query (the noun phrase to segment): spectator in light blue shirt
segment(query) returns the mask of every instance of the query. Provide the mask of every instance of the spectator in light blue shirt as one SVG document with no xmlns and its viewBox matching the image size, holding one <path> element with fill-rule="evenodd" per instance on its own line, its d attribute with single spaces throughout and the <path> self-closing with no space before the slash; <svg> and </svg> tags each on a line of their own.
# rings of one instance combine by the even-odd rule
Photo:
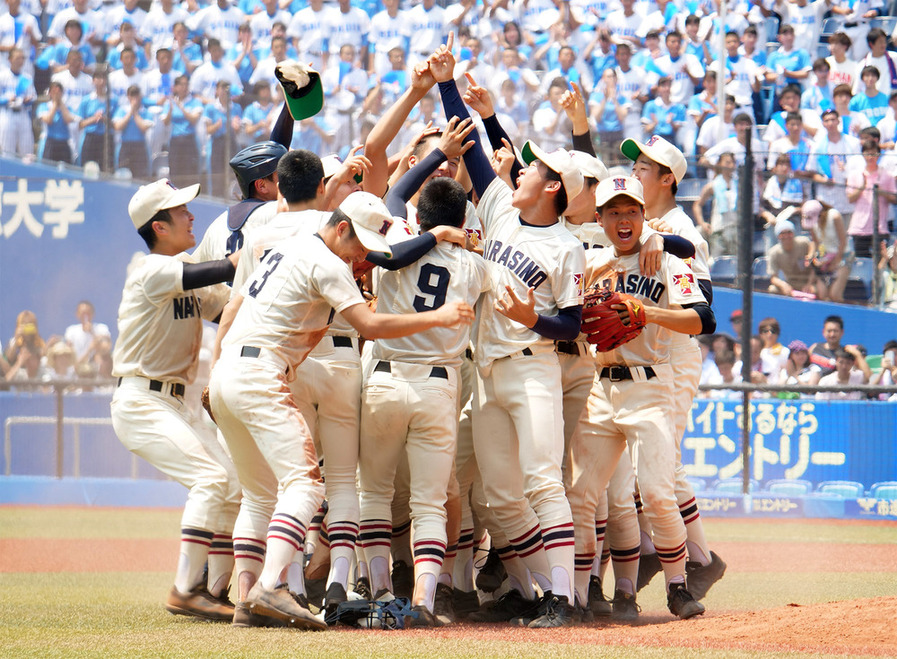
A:
<svg viewBox="0 0 897 659">
<path fill-rule="evenodd" d="M 777 92 L 789 84 L 796 84 L 802 87 L 805 80 L 809 77 L 811 69 L 811 62 L 808 52 L 802 49 L 794 48 L 795 32 L 791 25 L 785 24 L 780 28 L 779 35 L 780 48 L 770 54 L 767 60 L 768 71 L 766 75 L 767 82 L 776 84 Z"/>
<path fill-rule="evenodd" d="M 856 94 L 850 101 L 849 108 L 851 112 L 858 112 L 866 117 L 871 125 L 875 126 L 885 115 L 888 109 L 888 97 L 878 90 L 878 82 L 880 78 L 880 72 L 875 66 L 869 65 L 861 70 L 861 79 L 865 87 L 864 93 Z"/>
<path fill-rule="evenodd" d="M 126 102 L 121 104 L 115 111 L 113 117 L 113 125 L 120 138 L 117 156 L 117 168 L 129 168 L 134 178 L 143 179 L 147 177 L 149 169 L 149 156 L 146 139 L 146 133 L 152 126 L 151 114 L 143 105 L 141 90 L 137 85 L 133 85 L 127 89 Z"/>
<path fill-rule="evenodd" d="M 826 110 L 834 109 L 833 90 L 834 86 L 829 82 L 830 66 L 828 62 L 825 58 L 817 58 L 813 64 L 813 72 L 816 78 L 816 83 L 803 92 L 800 105 L 801 109 L 810 109 L 819 111 L 820 113 Z"/>
</svg>

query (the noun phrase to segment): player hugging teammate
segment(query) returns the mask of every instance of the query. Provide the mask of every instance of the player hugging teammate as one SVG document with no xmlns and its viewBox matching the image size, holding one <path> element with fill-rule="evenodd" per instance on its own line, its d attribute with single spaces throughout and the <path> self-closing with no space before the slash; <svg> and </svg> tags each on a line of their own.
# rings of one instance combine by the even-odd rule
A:
<svg viewBox="0 0 897 659">
<path fill-rule="evenodd" d="M 178 572 L 166 606 L 171 612 L 251 626 L 319 630 L 335 624 L 388 627 L 439 626 L 467 617 L 473 621 L 506 621 L 535 628 L 565 626 L 609 615 L 625 621 L 639 617 L 636 593 L 658 569 L 664 572 L 668 609 L 683 620 L 705 612 L 700 600 L 726 567 L 707 546 L 694 497 L 684 477 L 679 447 L 701 363 L 691 336 L 715 331 L 704 242 L 674 200 L 686 168 L 683 154 L 660 138 L 623 142 L 622 153 L 634 161 L 633 176 L 611 176 L 592 150 L 582 96 L 575 87 L 561 100 L 573 122 L 575 150 L 546 151 L 526 141 L 519 162 L 484 90 L 470 76 L 463 98 L 455 82 L 452 37 L 414 70 L 407 90 L 371 131 L 363 155 L 355 153 L 345 162 L 270 142 L 248 148 L 233 163 L 245 200 L 219 218 L 204 240 L 202 253 L 228 258 L 194 265 L 180 253 L 196 244 L 185 205 L 199 190 L 176 191 L 163 180 L 140 189 L 128 210 L 152 254 L 128 279 L 120 309 L 114 373 L 122 379 L 113 403 L 114 428 L 126 446 L 190 488 Z M 221 321 L 206 406 L 221 432 L 218 439 L 182 410 L 184 385 L 193 382 L 201 314 Z M 420 134 L 387 167 L 386 151 L 415 105 L 437 84 L 448 122 L 445 130 Z M 293 119 L 311 117 L 323 102 L 316 72 L 292 66 L 284 89 Z M 617 577 L 611 602 L 602 593 L 604 540 Z M 494 152 L 488 158 L 467 108 L 479 112 Z M 490 560 L 474 564 L 474 551 L 489 546 Z M 236 606 L 228 598 L 232 571 Z M 306 549 L 315 548 L 306 572 Z"/>
</svg>

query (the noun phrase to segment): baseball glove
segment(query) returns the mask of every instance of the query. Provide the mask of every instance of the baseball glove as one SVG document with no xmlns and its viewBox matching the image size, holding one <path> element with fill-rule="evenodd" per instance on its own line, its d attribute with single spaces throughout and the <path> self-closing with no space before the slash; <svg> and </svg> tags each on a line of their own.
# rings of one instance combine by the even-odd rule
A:
<svg viewBox="0 0 897 659">
<path fill-rule="evenodd" d="M 202 406 L 206 411 L 213 422 L 217 424 L 216 420 L 212 411 L 210 401 L 209 387 L 207 386 L 203 388 L 201 396 L 201 402 Z"/>
<path fill-rule="evenodd" d="M 582 316 L 582 332 L 587 335 L 587 340 L 594 345 L 599 352 L 606 352 L 617 348 L 637 337 L 646 323 L 645 311 L 642 302 L 633 296 L 624 293 L 602 290 L 589 292 L 585 295 Z M 622 309 L 614 309 L 613 305 L 623 305 Z"/>
</svg>

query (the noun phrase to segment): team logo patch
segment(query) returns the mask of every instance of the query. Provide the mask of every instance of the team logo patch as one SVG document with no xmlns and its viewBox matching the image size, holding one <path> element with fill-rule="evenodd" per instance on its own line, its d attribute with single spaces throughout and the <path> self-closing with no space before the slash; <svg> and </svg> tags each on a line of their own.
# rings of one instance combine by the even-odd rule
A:
<svg viewBox="0 0 897 659">
<path fill-rule="evenodd" d="M 583 295 L 583 274 L 578 273 L 573 275 L 573 280 L 577 295 Z"/>
<path fill-rule="evenodd" d="M 646 147 L 647 145 L 649 147 L 654 145 L 660 138 L 658 136 L 654 135 L 650 137 L 646 143 Z"/>
<path fill-rule="evenodd" d="M 378 232 L 380 235 L 385 236 L 392 225 L 392 220 L 384 220 L 382 225 Z"/>
<path fill-rule="evenodd" d="M 614 191 L 626 191 L 626 180 L 623 178 L 614 178 Z"/>
<path fill-rule="evenodd" d="M 694 283 L 694 278 L 693 274 L 679 274 L 673 276 L 674 283 L 679 286 L 680 293 L 685 294 L 692 294 L 695 281 Z"/>
</svg>

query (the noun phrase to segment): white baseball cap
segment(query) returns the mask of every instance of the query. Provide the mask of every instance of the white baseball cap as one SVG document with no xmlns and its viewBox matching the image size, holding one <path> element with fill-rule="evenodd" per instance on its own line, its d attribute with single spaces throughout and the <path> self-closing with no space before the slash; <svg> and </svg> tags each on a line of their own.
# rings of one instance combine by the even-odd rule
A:
<svg viewBox="0 0 897 659">
<path fill-rule="evenodd" d="M 673 172 L 677 185 L 684 177 L 687 170 L 687 162 L 682 152 L 664 138 L 653 135 L 643 145 L 630 138 L 625 140 L 620 147 L 622 154 L 635 163 L 640 153 L 644 153 L 651 160 L 667 167 Z"/>
<path fill-rule="evenodd" d="M 324 172 L 324 178 L 325 180 L 335 175 L 342 165 L 342 161 L 337 154 L 331 154 L 321 158 L 321 160 Z"/>
<path fill-rule="evenodd" d="M 630 176 L 608 178 L 600 182 L 596 188 L 596 206 L 600 208 L 607 204 L 609 201 L 618 196 L 627 196 L 638 202 L 640 205 L 644 206 L 643 186 L 639 180 Z"/>
<path fill-rule="evenodd" d="M 576 167 L 578 167 L 583 177 L 595 178 L 600 182 L 610 176 L 605 165 L 599 159 L 584 152 L 575 150 L 571 150 L 569 153 Z"/>
<path fill-rule="evenodd" d="M 370 251 L 385 252 L 391 258 L 391 248 L 385 237 L 394 221 L 388 209 L 380 198 L 368 192 L 359 191 L 348 195 L 338 208 L 349 218 L 361 244 Z"/>
<path fill-rule="evenodd" d="M 788 232 L 795 233 L 795 225 L 789 220 L 783 220 L 777 222 L 775 226 L 774 233 L 777 238 L 782 232 Z"/>
<path fill-rule="evenodd" d="M 577 196 L 581 191 L 584 183 L 582 174 L 568 151 L 563 149 L 558 149 L 550 153 L 546 152 L 531 141 L 527 141 L 522 148 L 521 154 L 524 161 L 528 166 L 535 160 L 539 160 L 559 175 L 567 196 L 568 202 Z"/>
<path fill-rule="evenodd" d="M 128 211 L 135 228 L 139 229 L 148 222 L 161 210 L 173 208 L 183 205 L 196 198 L 200 191 L 200 185 L 196 184 L 180 189 L 176 188 L 168 179 L 161 179 L 152 183 L 140 186 L 129 202 Z"/>
</svg>

